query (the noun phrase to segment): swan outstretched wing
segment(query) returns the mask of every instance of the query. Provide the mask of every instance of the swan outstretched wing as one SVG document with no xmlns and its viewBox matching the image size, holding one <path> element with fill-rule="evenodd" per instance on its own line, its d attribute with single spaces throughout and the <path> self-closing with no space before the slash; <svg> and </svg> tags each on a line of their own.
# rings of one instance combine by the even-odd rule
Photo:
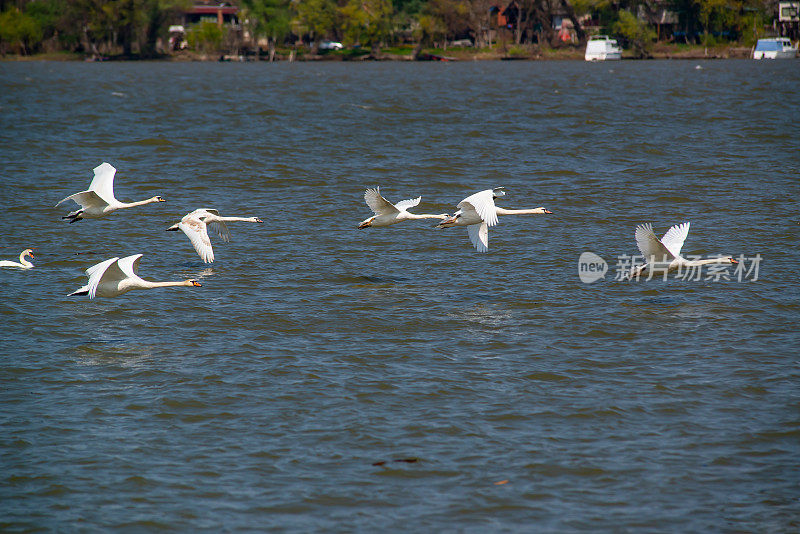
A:
<svg viewBox="0 0 800 534">
<path fill-rule="evenodd" d="M 655 234 L 650 223 L 647 223 L 637 226 L 635 233 L 635 238 L 639 249 L 643 257 L 647 261 L 654 257 L 657 261 L 670 260 L 674 259 L 674 255 L 658 238 Z"/>
<path fill-rule="evenodd" d="M 85 210 L 93 206 L 104 206 L 108 203 L 95 192 L 96 191 L 87 190 L 68 196 L 57 203 L 54 207 L 56 207 L 69 200 L 73 200 Z"/>
<path fill-rule="evenodd" d="M 486 222 L 478 224 L 470 225 L 467 226 L 469 237 L 472 243 L 476 248 L 478 252 L 488 252 L 488 226 Z"/>
<path fill-rule="evenodd" d="M 221 239 L 225 242 L 230 242 L 230 232 L 225 222 L 224 221 L 212 220 L 209 224 L 212 232 L 218 234 Z"/>
<path fill-rule="evenodd" d="M 190 240 L 194 248 L 202 260 L 206 263 L 212 263 L 214 260 L 214 255 L 212 245 L 208 236 L 205 223 L 201 220 L 196 218 L 190 218 L 184 217 L 178 226 Z"/>
<path fill-rule="evenodd" d="M 193 215 L 199 218 L 206 218 L 204 220 L 212 232 L 218 234 L 221 239 L 225 242 L 230 242 L 231 237 L 230 232 L 224 220 L 217 219 L 220 217 L 219 210 L 209 208 L 200 208 L 202 209 L 197 209 L 190 213 L 189 216 Z"/>
<path fill-rule="evenodd" d="M 459 208 L 465 209 L 465 204 L 469 204 L 475 210 L 482 220 L 486 222 L 488 226 L 494 226 L 498 221 L 494 199 L 494 192 L 491 188 L 471 195 L 463 200 L 458 205 Z"/>
<path fill-rule="evenodd" d="M 99 197 L 109 204 L 113 204 L 117 202 L 113 189 L 113 183 L 116 170 L 113 166 L 104 161 L 102 164 L 94 168 L 94 177 L 89 187 L 89 191 L 94 191 Z"/>
<path fill-rule="evenodd" d="M 394 205 L 396 209 L 401 211 L 403 210 L 407 210 L 418 205 L 421 200 L 421 196 L 413 199 L 402 200 Z"/>
<path fill-rule="evenodd" d="M 117 264 L 126 277 L 138 277 L 139 262 L 143 254 L 137 254 L 122 258 L 117 261 Z"/>
<path fill-rule="evenodd" d="M 673 256 L 679 257 L 681 249 L 689 231 L 690 222 L 686 222 L 679 225 L 675 225 L 670 228 L 661 239 L 662 244 L 670 251 Z"/>
<path fill-rule="evenodd" d="M 90 267 L 84 271 L 89 280 L 87 284 L 88 290 L 88 295 L 90 299 L 95 298 L 97 288 L 101 280 L 112 265 L 116 265 L 118 257 L 114 257 Z M 121 275 L 125 275 L 116 267 L 112 270 L 116 270 Z M 110 275 L 116 274 L 112 272 Z"/>
<path fill-rule="evenodd" d="M 391 203 L 381 196 L 379 189 L 379 187 L 375 188 L 370 188 L 365 191 L 364 198 L 369 208 L 377 215 L 386 215 L 399 212 L 399 210 Z"/>
</svg>

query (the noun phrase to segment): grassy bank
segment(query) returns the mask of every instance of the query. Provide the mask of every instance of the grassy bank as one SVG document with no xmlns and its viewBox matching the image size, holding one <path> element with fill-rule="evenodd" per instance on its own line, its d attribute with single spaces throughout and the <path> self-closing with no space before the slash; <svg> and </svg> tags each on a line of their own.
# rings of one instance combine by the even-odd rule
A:
<svg viewBox="0 0 800 534">
<path fill-rule="evenodd" d="M 585 46 L 572 45 L 557 48 L 541 47 L 534 45 L 517 45 L 500 44 L 487 48 L 459 47 L 422 49 L 420 59 L 459 61 L 490 60 L 583 60 Z M 750 58 L 751 48 L 735 45 L 718 45 L 711 47 L 696 45 L 665 43 L 655 43 L 647 59 L 705 59 Z M 299 51 L 295 52 L 294 59 L 301 61 L 363 61 L 367 60 L 394 61 L 410 61 L 413 57 L 413 47 L 409 46 L 383 48 L 377 56 L 373 56 L 368 49 L 349 49 L 334 51 L 327 51 L 317 54 Z M 51 52 L 28 56 L 12 55 L 0 56 L 0 60 L 13 61 L 76 61 L 93 59 L 82 54 L 66 52 Z M 218 61 L 222 58 L 228 60 L 257 60 L 255 56 L 233 56 L 221 54 L 209 55 L 186 51 L 174 54 L 162 56 L 159 60 L 176 61 Z M 276 61 L 288 61 L 292 56 L 292 49 L 277 49 Z M 142 58 L 136 57 L 110 57 L 103 60 L 136 60 Z M 630 51 L 623 51 L 623 59 L 635 59 Z"/>
</svg>

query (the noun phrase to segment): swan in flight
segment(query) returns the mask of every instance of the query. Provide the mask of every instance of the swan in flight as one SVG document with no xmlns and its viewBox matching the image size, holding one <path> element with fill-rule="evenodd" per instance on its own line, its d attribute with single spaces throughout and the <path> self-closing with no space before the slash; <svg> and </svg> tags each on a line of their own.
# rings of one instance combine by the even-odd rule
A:
<svg viewBox="0 0 800 534">
<path fill-rule="evenodd" d="M 449 214 L 416 214 L 408 212 L 407 210 L 418 205 L 421 201 L 421 197 L 401 201 L 394 205 L 388 201 L 380 194 L 379 187 L 374 188 L 370 188 L 365 191 L 364 198 L 368 206 L 375 215 L 361 222 L 358 226 L 359 230 L 370 227 L 384 227 L 407 220 L 436 218 L 437 219 L 446 219 Z"/>
<path fill-rule="evenodd" d="M 155 196 L 145 200 L 128 203 L 121 202 L 114 197 L 113 184 L 116 169 L 106 161 L 94 168 L 94 178 L 90 184 L 89 189 L 69 196 L 57 203 L 56 207 L 68 200 L 72 200 L 82 207 L 61 218 L 69 219 L 70 224 L 83 219 L 99 218 L 121 209 L 134 207 L 151 203 L 166 201 L 160 196 Z"/>
<path fill-rule="evenodd" d="M 26 249 L 20 253 L 19 258 L 19 262 L 4 260 L 0 261 L 0 267 L 11 267 L 23 269 L 29 269 L 34 267 L 34 265 L 24 257 L 28 256 L 33 259 L 35 258 L 32 249 Z"/>
<path fill-rule="evenodd" d="M 87 284 L 67 296 L 82 295 L 88 295 L 91 300 L 96 297 L 115 297 L 123 294 L 131 290 L 178 286 L 193 287 L 200 287 L 201 285 L 197 280 L 191 279 L 182 281 L 164 282 L 153 282 L 140 278 L 137 273 L 139 264 L 142 254 L 137 254 L 122 258 L 114 257 L 86 269 L 85 273 L 89 279 Z"/>
<path fill-rule="evenodd" d="M 174 231 L 181 230 L 188 237 L 199 256 L 206 263 L 212 263 L 214 259 L 213 248 L 208 233 L 208 225 L 217 232 L 224 242 L 230 242 L 230 233 L 226 222 L 241 221 L 259 223 L 263 222 L 259 217 L 226 217 L 220 216 L 218 210 L 202 208 L 193 211 L 184 216 L 181 221 L 168 228 L 167 231 Z"/>
<path fill-rule="evenodd" d="M 495 205 L 495 199 L 506 195 L 503 187 L 481 191 L 469 196 L 460 202 L 457 206 L 459 210 L 438 224 L 436 228 L 447 228 L 455 226 L 466 226 L 471 242 L 479 252 L 488 252 L 488 228 L 497 224 L 499 215 L 532 214 L 552 214 L 552 212 L 542 207 L 530 209 L 503 209 Z"/>
<path fill-rule="evenodd" d="M 635 231 L 635 237 L 639 250 L 647 263 L 634 266 L 628 275 L 627 279 L 638 278 L 643 274 L 648 274 L 648 278 L 654 271 L 664 273 L 680 269 L 715 264 L 738 264 L 737 260 L 730 256 L 722 256 L 715 258 L 700 260 L 687 260 L 679 255 L 689 230 L 690 222 L 686 222 L 682 224 L 672 226 L 660 240 L 656 235 L 650 223 L 638 225 Z"/>
</svg>

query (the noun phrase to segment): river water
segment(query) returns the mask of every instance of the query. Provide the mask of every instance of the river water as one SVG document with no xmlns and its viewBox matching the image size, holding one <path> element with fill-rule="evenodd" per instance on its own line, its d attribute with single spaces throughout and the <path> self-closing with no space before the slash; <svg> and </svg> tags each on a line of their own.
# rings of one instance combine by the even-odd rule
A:
<svg viewBox="0 0 800 534">
<path fill-rule="evenodd" d="M 0 270 L 0 530 L 355 531 L 488 532 L 796 531 L 800 526 L 800 307 L 797 270 L 800 114 L 798 61 L 664 61 L 643 62 L 283 63 L 0 63 L 0 258 L 13 260 L 23 248 L 36 247 L 33 271 Z M 490 232 L 490 252 L 476 253 L 464 228 L 434 229 L 435 220 L 411 221 L 389 228 L 358 230 L 356 225 L 371 214 L 363 200 L 364 188 L 377 185 L 392 202 L 422 195 L 417 213 L 453 212 L 458 201 L 479 190 L 504 185 L 503 208 L 548 207 L 554 214 L 505 217 Z M 723 273 L 703 272 L 699 280 L 617 281 L 627 257 L 637 254 L 634 227 L 650 221 L 659 235 L 684 220 L 692 224 L 682 253 L 707 257 L 726 253 L 744 260 Z M 82 270 L 106 258 L 143 253 L 140 274 L 149 280 L 199 279 L 204 286 L 132 292 L 112 300 L 65 296 L 87 282 Z M 93 168 L 105 160 L 117 167 L 116 196 L 125 202 L 161 195 L 168 201 L 70 225 L 59 219 L 75 206 L 55 202 L 88 186 Z M 216 207 L 223 215 L 260 216 L 265 224 L 231 223 L 231 244 L 212 236 L 217 262 L 203 265 L 183 234 L 163 230 L 196 207 Z M 579 278 L 579 256 L 591 251 L 609 264 L 604 278 L 589 284 Z"/>
</svg>

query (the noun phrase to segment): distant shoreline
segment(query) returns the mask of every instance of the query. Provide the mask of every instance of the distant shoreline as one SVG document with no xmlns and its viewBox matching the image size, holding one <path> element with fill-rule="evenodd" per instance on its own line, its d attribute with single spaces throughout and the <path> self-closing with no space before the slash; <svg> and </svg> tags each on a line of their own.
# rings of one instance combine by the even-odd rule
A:
<svg viewBox="0 0 800 534">
<path fill-rule="evenodd" d="M 584 60 L 584 47 L 571 46 L 557 49 L 548 49 L 509 47 L 505 49 L 479 50 L 468 48 L 426 49 L 417 60 L 410 54 L 399 53 L 391 49 L 374 56 L 369 53 L 358 54 L 354 51 L 338 51 L 319 54 L 303 53 L 297 54 L 291 61 L 303 62 L 330 61 L 350 62 L 371 61 L 520 61 Z M 65 52 L 42 53 L 29 56 L 9 55 L 0 57 L 0 61 L 172 61 L 176 62 L 213 61 L 269 61 L 265 56 L 218 54 L 203 54 L 185 51 L 156 57 L 127 56 L 93 57 L 84 54 Z M 752 52 L 752 48 L 737 46 L 724 46 L 706 47 L 695 45 L 678 45 L 657 43 L 647 58 L 637 58 L 623 52 L 623 60 L 651 60 L 674 59 L 700 60 L 713 59 L 750 59 Z M 289 62 L 291 50 L 281 49 L 275 55 L 275 62 Z"/>
</svg>

